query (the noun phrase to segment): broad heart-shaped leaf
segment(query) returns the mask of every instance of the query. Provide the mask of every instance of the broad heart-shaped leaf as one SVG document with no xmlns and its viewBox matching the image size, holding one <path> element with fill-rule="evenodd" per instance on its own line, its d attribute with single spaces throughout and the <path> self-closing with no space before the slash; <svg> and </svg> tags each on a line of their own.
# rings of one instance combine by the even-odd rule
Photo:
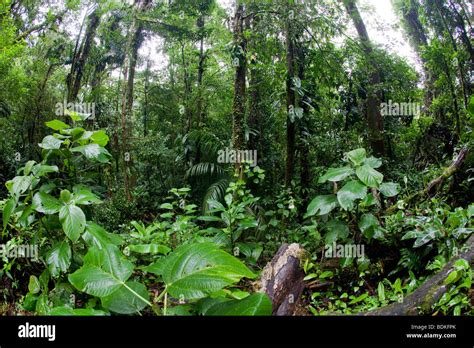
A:
<svg viewBox="0 0 474 348">
<path fill-rule="evenodd" d="M 375 169 L 380 167 L 382 164 L 382 160 L 372 156 L 370 157 L 365 159 L 364 164 L 366 164 Z"/>
<path fill-rule="evenodd" d="M 365 161 L 366 157 L 366 150 L 363 148 L 358 148 L 360 149 L 353 150 L 347 153 L 347 157 L 353 164 L 357 166 L 362 164 Z"/>
<path fill-rule="evenodd" d="M 308 217 L 316 215 L 323 215 L 327 214 L 333 210 L 337 205 L 337 199 L 336 195 L 321 195 L 313 199 L 308 206 L 307 211 L 304 217 Z"/>
<path fill-rule="evenodd" d="M 58 172 L 59 170 L 59 168 L 58 167 L 54 165 L 50 165 L 36 164 L 32 169 L 32 171 L 33 175 L 37 177 L 41 177 L 45 175 L 46 174 L 53 172 Z"/>
<path fill-rule="evenodd" d="M 81 113 L 74 111 L 66 109 L 65 111 L 64 109 L 64 114 L 69 116 L 73 121 L 83 121 L 87 119 L 87 118 L 91 116 L 91 114 L 83 113 Z"/>
<path fill-rule="evenodd" d="M 325 227 L 327 231 L 325 237 L 325 243 L 327 244 L 331 244 L 336 241 L 347 237 L 349 233 L 349 229 L 347 225 L 343 222 L 339 220 L 335 219 L 334 219 L 327 222 Z"/>
<path fill-rule="evenodd" d="M 85 232 L 82 234 L 82 238 L 85 240 L 89 247 L 96 246 L 102 249 L 108 244 L 120 245 L 123 243 L 123 239 L 119 235 L 107 232 L 106 230 L 97 224 L 89 221 L 87 223 Z"/>
<path fill-rule="evenodd" d="M 63 141 L 58 139 L 51 135 L 49 135 L 44 138 L 43 137 L 42 143 L 39 144 L 40 147 L 46 150 L 51 150 L 58 149 L 60 148 Z"/>
<path fill-rule="evenodd" d="M 101 249 L 94 247 L 90 248 L 84 259 L 84 265 L 74 273 L 70 274 L 68 278 L 70 283 L 79 290 L 91 295 L 99 297 L 107 296 L 120 289 L 132 274 L 134 267 L 132 263 L 125 259 L 117 247 L 110 244 Z"/>
<path fill-rule="evenodd" d="M 353 201 L 357 199 L 363 199 L 367 194 L 367 187 L 361 183 L 357 180 L 353 180 L 348 182 L 338 191 L 337 196 L 338 201 L 341 207 L 345 210 L 352 210 L 354 207 Z"/>
<path fill-rule="evenodd" d="M 272 312 L 272 303 L 266 294 L 262 293 L 255 293 L 241 300 L 235 300 L 219 301 L 215 304 L 209 307 L 203 314 L 207 316 L 269 316 Z"/>
<path fill-rule="evenodd" d="M 6 186 L 10 193 L 18 197 L 19 195 L 23 193 L 29 188 L 33 181 L 33 177 L 31 176 L 16 176 L 11 180 L 6 183 Z"/>
<path fill-rule="evenodd" d="M 370 213 L 365 213 L 361 218 L 358 225 L 359 228 L 365 237 L 370 240 L 372 238 L 378 239 L 382 237 L 383 237 L 383 231 L 378 220 L 374 215 Z"/>
<path fill-rule="evenodd" d="M 399 192 L 399 185 L 396 183 L 391 182 L 387 182 L 381 184 L 379 189 L 382 194 L 387 197 L 392 197 L 396 196 Z"/>
<path fill-rule="evenodd" d="M 48 269 L 53 277 L 57 277 L 61 272 L 65 272 L 68 270 L 71 263 L 71 255 L 72 257 L 71 249 L 67 241 L 63 241 L 55 244 L 50 251 L 46 254 L 46 261 L 48 265 Z"/>
<path fill-rule="evenodd" d="M 109 295 L 101 298 L 102 305 L 107 309 L 113 312 L 121 314 L 131 314 L 139 312 L 149 304 L 141 299 L 142 298 L 149 302 L 149 294 L 145 286 L 138 282 L 132 281 L 128 281 L 125 285 L 121 287 L 116 291 Z M 139 298 L 136 294 L 140 296 Z"/>
<path fill-rule="evenodd" d="M 324 175 L 319 178 L 318 183 L 324 183 L 327 181 L 337 182 L 342 180 L 351 175 L 355 172 L 354 171 L 351 167 L 347 167 L 334 168 L 330 168 Z"/>
<path fill-rule="evenodd" d="M 73 187 L 74 195 L 74 200 L 75 204 L 82 205 L 89 205 L 94 203 L 98 204 L 103 202 L 86 187 L 81 185 L 77 185 Z"/>
<path fill-rule="evenodd" d="M 241 261 L 222 250 L 216 245 L 212 243 L 198 243 L 181 246 L 163 260 L 160 260 L 160 272 L 170 294 L 176 298 L 197 299 L 205 297 L 218 290 L 237 282 L 243 277 L 252 278 L 257 277 Z"/>
<path fill-rule="evenodd" d="M 63 205 L 58 199 L 44 192 L 37 192 L 33 197 L 33 203 L 34 209 L 38 212 L 43 213 L 48 215 L 55 214 L 60 210 Z"/>
<path fill-rule="evenodd" d="M 86 158 L 93 161 L 97 161 L 103 163 L 107 163 L 111 157 L 110 153 L 104 148 L 97 144 L 89 144 L 87 145 L 75 147 L 70 150 L 72 152 L 79 152 L 83 154 Z"/>
<path fill-rule="evenodd" d="M 56 120 L 49 121 L 45 123 L 46 126 L 52 129 L 57 131 L 60 130 L 70 128 L 70 126 L 63 122 L 55 119 Z"/>
<path fill-rule="evenodd" d="M 67 236 L 74 242 L 76 242 L 84 231 L 86 223 L 86 219 L 84 214 L 82 210 L 78 207 L 74 205 L 67 204 L 62 207 L 59 212 L 59 219 L 62 225 L 64 231 Z"/>
<path fill-rule="evenodd" d="M 382 183 L 383 179 L 383 174 L 382 174 L 371 167 L 369 165 L 365 164 L 366 165 L 361 166 L 356 169 L 356 174 L 359 179 L 367 186 L 372 188 L 377 187 Z"/>
<path fill-rule="evenodd" d="M 103 147 L 105 147 L 107 144 L 109 140 L 109 138 L 107 134 L 103 130 L 99 130 L 94 132 L 93 132 L 90 138 L 93 142 Z"/>
</svg>

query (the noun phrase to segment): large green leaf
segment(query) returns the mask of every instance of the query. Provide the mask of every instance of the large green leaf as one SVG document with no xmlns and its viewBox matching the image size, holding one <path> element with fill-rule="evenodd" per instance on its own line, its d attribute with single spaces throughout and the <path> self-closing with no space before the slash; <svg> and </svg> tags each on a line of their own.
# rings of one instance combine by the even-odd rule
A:
<svg viewBox="0 0 474 348">
<path fill-rule="evenodd" d="M 353 180 L 348 182 L 338 191 L 337 196 L 338 201 L 341 207 L 345 210 L 352 210 L 354 207 L 354 200 L 359 199 L 363 199 L 367 194 L 367 187 L 361 183 L 357 180 Z"/>
<path fill-rule="evenodd" d="M 356 169 L 356 174 L 359 179 L 367 186 L 372 188 L 377 187 L 382 183 L 383 179 L 383 174 L 382 174 L 371 167 L 369 165 L 365 164 L 366 165 L 361 166 Z"/>
<path fill-rule="evenodd" d="M 58 149 L 60 148 L 63 141 L 58 139 L 51 135 L 49 135 L 45 137 L 39 145 L 42 148 L 46 150 L 51 150 Z"/>
<path fill-rule="evenodd" d="M 342 180 L 351 175 L 355 172 L 354 171 L 351 167 L 341 167 L 339 168 L 330 168 L 324 175 L 319 178 L 318 183 L 324 183 L 327 181 L 337 182 Z"/>
<path fill-rule="evenodd" d="M 46 261 L 48 265 L 48 269 L 53 277 L 57 277 L 61 272 L 65 272 L 68 270 L 71 263 L 71 255 L 72 257 L 71 249 L 67 241 L 63 241 L 55 244 L 52 248 L 46 255 Z"/>
<path fill-rule="evenodd" d="M 399 185 L 396 183 L 391 182 L 387 182 L 381 184 L 379 189 L 382 194 L 387 197 L 392 197 L 396 196 L 399 192 Z"/>
<path fill-rule="evenodd" d="M 240 261 L 231 255 L 222 250 L 216 245 L 212 243 L 199 243 L 180 246 L 171 254 L 164 259 L 159 261 L 159 271 L 167 287 L 169 293 L 176 298 L 197 299 L 205 297 L 218 290 L 235 283 L 244 277 L 253 279 L 257 276 L 252 272 Z M 147 270 L 151 272 L 153 268 L 151 264 Z"/>
<path fill-rule="evenodd" d="M 129 249 L 130 251 L 142 254 L 166 254 L 171 251 L 171 249 L 165 245 L 155 244 L 151 243 L 153 244 L 145 244 L 129 245 Z"/>
<path fill-rule="evenodd" d="M 363 214 L 358 224 L 358 226 L 361 231 L 366 238 L 370 240 L 372 238 L 378 239 L 382 237 L 383 237 L 383 229 L 382 229 L 378 220 L 374 215 L 370 213 Z"/>
<path fill-rule="evenodd" d="M 119 235 L 107 232 L 104 228 L 93 222 L 87 222 L 86 229 L 84 233 L 82 234 L 82 238 L 85 240 L 89 247 L 96 246 L 100 248 L 104 247 L 108 244 L 120 245 L 123 243 L 123 239 Z"/>
<path fill-rule="evenodd" d="M 360 149 L 353 150 L 347 153 L 347 157 L 353 164 L 357 166 L 362 164 L 365 161 L 366 157 L 366 150 L 363 148 L 358 148 Z"/>
<path fill-rule="evenodd" d="M 58 166 L 52 165 L 36 164 L 32 169 L 32 171 L 33 175 L 37 177 L 41 177 L 45 175 L 46 174 L 53 172 L 58 172 L 59 170 Z"/>
<path fill-rule="evenodd" d="M 90 248 L 84 259 L 84 265 L 74 273 L 70 274 L 68 278 L 71 284 L 79 290 L 91 295 L 99 297 L 105 297 L 120 289 L 125 283 L 131 275 L 133 271 L 134 265 L 123 257 L 118 248 L 114 245 L 109 244 L 100 249 L 96 247 Z"/>
<path fill-rule="evenodd" d="M 5 230 L 7 226 L 9 220 L 16 206 L 16 200 L 13 198 L 11 198 L 7 200 L 3 208 L 2 218 L 3 222 L 3 230 Z"/>
<path fill-rule="evenodd" d="M 41 285 L 37 277 L 35 276 L 30 276 L 28 286 L 28 291 L 33 294 L 36 294 L 40 292 L 41 290 Z"/>
<path fill-rule="evenodd" d="M 272 312 L 272 303 L 266 294 L 260 293 L 255 293 L 241 300 L 237 300 L 217 301 L 217 303 L 209 307 L 203 314 L 209 316 L 269 316 Z"/>
<path fill-rule="evenodd" d="M 109 138 L 107 134 L 102 130 L 94 131 L 90 138 L 93 142 L 103 147 L 105 147 L 107 144 L 109 140 Z"/>
<path fill-rule="evenodd" d="M 55 214 L 60 210 L 63 205 L 58 199 L 44 192 L 37 192 L 33 197 L 33 203 L 34 209 L 38 212 L 43 213 L 48 215 Z"/>
<path fill-rule="evenodd" d="M 103 163 L 107 163 L 111 157 L 110 153 L 104 148 L 97 144 L 89 144 L 87 145 L 75 147 L 70 150 L 72 152 L 79 152 L 83 154 L 86 158 L 93 161 L 97 161 Z"/>
<path fill-rule="evenodd" d="M 336 195 L 320 195 L 313 199 L 308 206 L 307 211 L 304 217 L 308 217 L 316 215 L 323 215 L 327 214 L 333 210 L 337 205 L 337 199 Z"/>
<path fill-rule="evenodd" d="M 327 231 L 325 237 L 325 243 L 327 244 L 331 244 L 336 241 L 339 240 L 343 239 L 347 237 L 349 233 L 349 229 L 347 225 L 343 222 L 339 220 L 335 219 L 328 221 L 325 227 Z"/>
<path fill-rule="evenodd" d="M 16 176 L 11 180 L 6 183 L 6 187 L 7 187 L 10 193 L 18 197 L 21 194 L 25 192 L 29 188 L 33 181 L 33 177 L 31 176 Z"/>
<path fill-rule="evenodd" d="M 59 219 L 62 225 L 64 231 L 67 236 L 74 242 L 78 240 L 80 236 L 84 231 L 86 223 L 86 219 L 84 214 L 82 210 L 78 207 L 74 205 L 67 204 L 62 207 L 59 212 Z"/>
<path fill-rule="evenodd" d="M 145 286 L 138 282 L 132 281 L 128 281 L 125 285 L 121 287 L 116 291 L 107 296 L 101 298 L 102 304 L 104 307 L 113 312 L 121 314 L 132 314 L 140 311 L 147 306 L 148 302 L 143 301 L 142 298 L 148 301 L 149 299 L 149 294 Z"/>
<path fill-rule="evenodd" d="M 60 130 L 70 128 L 70 126 L 63 122 L 55 119 L 56 120 L 49 121 L 45 123 L 46 126 L 52 129 L 57 131 Z"/>
<path fill-rule="evenodd" d="M 367 157 L 364 161 L 364 164 L 366 164 L 375 169 L 378 168 L 382 165 L 382 160 L 372 156 L 368 158 Z"/>
<path fill-rule="evenodd" d="M 23 170 L 24 174 L 25 175 L 29 175 L 31 171 L 31 170 L 36 162 L 34 161 L 28 161 L 25 165 Z"/>
<path fill-rule="evenodd" d="M 102 201 L 86 187 L 78 185 L 73 188 L 74 194 L 74 200 L 75 204 L 81 205 L 85 205 L 96 204 L 102 203 Z"/>
</svg>

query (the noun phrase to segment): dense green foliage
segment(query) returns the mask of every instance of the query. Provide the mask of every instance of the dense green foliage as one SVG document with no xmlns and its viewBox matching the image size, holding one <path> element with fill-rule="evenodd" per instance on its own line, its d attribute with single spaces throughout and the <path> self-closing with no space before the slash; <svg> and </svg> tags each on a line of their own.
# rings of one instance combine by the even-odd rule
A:
<svg viewBox="0 0 474 348">
<path fill-rule="evenodd" d="M 474 211 L 472 182 L 474 100 L 471 90 L 474 53 L 470 36 L 472 17 L 462 0 L 395 0 L 391 2 L 406 36 L 419 60 L 417 66 L 364 36 L 366 15 L 363 4 L 352 0 L 276 1 L 237 0 L 228 8 L 216 0 L 135 1 L 85 0 L 47 1 L 0 0 L 0 230 L 0 314 L 77 315 L 271 315 L 273 306 L 267 295 L 256 290 L 260 273 L 283 243 L 298 243 L 307 251 L 301 262 L 306 287 L 299 302 L 300 315 L 355 314 L 402 301 L 459 255 L 473 231 Z M 469 292 L 472 281 L 471 264 L 459 258 L 445 281 L 446 293 L 424 314 L 474 315 Z M 383 113 L 392 102 L 414 104 L 420 112 L 398 112 Z M 26 245 L 36 247 L 36 259 L 12 252 Z M 338 251 L 338 246 L 364 247 L 356 254 Z M 461 154 L 465 156 L 456 168 L 448 167 Z M 438 177 L 443 179 L 431 188 L 430 183 Z"/>
</svg>

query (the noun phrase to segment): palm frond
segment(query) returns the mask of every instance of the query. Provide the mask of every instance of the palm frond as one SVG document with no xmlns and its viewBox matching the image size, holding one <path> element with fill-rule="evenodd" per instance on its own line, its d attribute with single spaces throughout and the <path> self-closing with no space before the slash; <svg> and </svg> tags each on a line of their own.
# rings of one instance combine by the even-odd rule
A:
<svg viewBox="0 0 474 348">
<path fill-rule="evenodd" d="M 206 192 L 203 199 L 202 208 L 203 212 L 205 213 L 210 210 L 208 203 L 210 199 L 219 201 L 223 201 L 226 191 L 229 185 L 230 181 L 228 178 L 223 178 L 219 180 L 210 185 Z"/>
</svg>

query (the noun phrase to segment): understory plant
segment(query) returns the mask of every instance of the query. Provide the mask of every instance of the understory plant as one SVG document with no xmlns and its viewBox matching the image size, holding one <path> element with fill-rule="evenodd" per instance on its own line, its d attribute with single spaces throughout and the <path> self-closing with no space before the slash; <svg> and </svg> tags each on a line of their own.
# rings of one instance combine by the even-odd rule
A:
<svg viewBox="0 0 474 348">
<path fill-rule="evenodd" d="M 167 225 L 169 232 L 162 235 L 156 235 L 154 227 L 147 227 L 137 222 L 132 223 L 136 230 L 129 239 L 107 231 L 95 222 L 88 219 L 91 207 L 102 203 L 99 195 L 94 193 L 91 178 L 109 162 L 111 156 L 105 147 L 109 139 L 104 131 L 88 131 L 81 126 L 69 125 L 57 119 L 45 124 L 56 132 L 45 137 L 39 145 L 42 149 L 42 162 L 28 161 L 20 171 L 20 175 L 5 183 L 10 194 L 3 207 L 3 223 L 2 240 L 17 238 L 34 226 L 36 233 L 28 235 L 29 239 L 24 241 L 41 247 L 35 269 L 42 268 L 42 272 L 29 276 L 28 291 L 22 301 L 23 309 L 45 315 L 95 315 L 147 313 L 166 314 L 254 315 L 271 313 L 271 303 L 266 295 L 259 293 L 255 294 L 230 288 L 244 278 L 252 279 L 257 276 L 238 259 L 220 248 L 217 244 L 208 242 L 194 242 L 174 248 L 175 244 L 162 245 L 154 243 L 156 238 L 166 241 L 176 237 L 191 218 L 196 206 L 182 204 L 189 215 L 175 217 L 173 223 Z M 169 212 L 162 217 L 172 218 L 175 201 L 161 206 Z M 182 203 L 186 189 L 177 189 L 172 192 Z M 78 114 L 70 113 L 71 121 L 78 124 L 83 120 Z M 151 293 L 158 288 L 160 293 Z"/>
</svg>

